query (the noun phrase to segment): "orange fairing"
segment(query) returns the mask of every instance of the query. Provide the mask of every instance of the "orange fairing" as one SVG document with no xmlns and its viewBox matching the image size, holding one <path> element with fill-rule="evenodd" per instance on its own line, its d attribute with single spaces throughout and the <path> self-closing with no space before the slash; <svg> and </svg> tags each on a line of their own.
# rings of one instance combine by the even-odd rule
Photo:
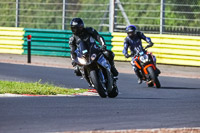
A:
<svg viewBox="0 0 200 133">
<path fill-rule="evenodd" d="M 135 65 L 140 69 L 141 69 L 141 66 L 135 61 L 134 60 Z"/>
<path fill-rule="evenodd" d="M 144 67 L 144 73 L 147 74 L 148 74 L 147 69 L 148 67 L 152 66 L 154 70 L 156 70 L 155 66 L 152 64 L 150 64 Z"/>
</svg>

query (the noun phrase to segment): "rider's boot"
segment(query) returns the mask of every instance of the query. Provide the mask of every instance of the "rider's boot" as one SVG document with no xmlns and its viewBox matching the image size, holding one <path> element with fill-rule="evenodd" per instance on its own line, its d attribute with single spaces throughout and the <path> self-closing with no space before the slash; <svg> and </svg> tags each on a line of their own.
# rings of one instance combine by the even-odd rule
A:
<svg viewBox="0 0 200 133">
<path fill-rule="evenodd" d="M 114 64 L 114 53 L 113 52 L 109 50 L 105 50 L 103 53 L 106 58 L 109 62 L 111 66 L 111 71 L 114 77 L 117 77 L 118 76 L 118 72 Z"/>
<path fill-rule="evenodd" d="M 74 65 L 74 72 L 76 75 L 77 76 L 82 76 L 82 75 L 78 66 L 77 64 L 75 67 Z"/>
<path fill-rule="evenodd" d="M 162 72 L 156 67 L 156 68 L 155 72 L 157 76 Z"/>
<path fill-rule="evenodd" d="M 157 76 L 162 72 L 157 68 L 156 63 L 154 63 L 155 68 L 156 68 L 155 72 Z"/>
<path fill-rule="evenodd" d="M 138 84 L 141 84 L 142 82 L 142 77 L 138 69 L 134 69 L 135 73 L 138 78 Z"/>
<path fill-rule="evenodd" d="M 138 84 L 141 84 L 142 83 L 142 79 L 140 78 L 138 78 Z"/>
<path fill-rule="evenodd" d="M 111 70 L 111 71 L 113 75 L 113 80 L 114 78 L 113 83 L 113 87 L 117 87 L 118 74 L 119 74 L 114 64 L 114 63 L 113 59 L 111 62 L 110 60 Z"/>
<path fill-rule="evenodd" d="M 111 69 L 111 73 L 112 71 L 113 76 L 117 78 L 118 74 L 119 74 L 114 64 L 114 63 L 113 59 L 111 62 L 110 60 Z"/>
<path fill-rule="evenodd" d="M 94 86 L 90 81 L 88 77 L 86 76 L 84 77 L 88 83 L 88 86 L 93 88 Z"/>
</svg>

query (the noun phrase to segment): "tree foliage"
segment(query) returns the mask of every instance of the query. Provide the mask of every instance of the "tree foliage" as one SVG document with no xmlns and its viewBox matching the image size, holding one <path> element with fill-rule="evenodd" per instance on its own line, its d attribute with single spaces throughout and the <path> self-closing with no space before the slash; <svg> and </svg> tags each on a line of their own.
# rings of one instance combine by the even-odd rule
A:
<svg viewBox="0 0 200 133">
<path fill-rule="evenodd" d="M 63 5 L 63 0 L 35 0 L 31 2 L 27 0 L 20 0 L 19 9 L 19 27 L 32 28 L 55 29 L 62 29 L 62 19 L 63 11 L 62 13 Z M 189 29 L 193 29 L 200 30 L 199 24 L 200 12 L 200 0 L 165 0 L 165 25 L 166 30 L 170 30 L 185 29 L 182 31 L 186 31 Z M 70 22 L 73 17 L 79 17 L 83 18 L 86 26 L 91 26 L 96 29 L 100 29 L 102 24 L 109 24 L 109 11 L 108 13 L 109 0 L 66 0 L 66 10 L 65 14 L 66 28 L 68 31 Z M 140 30 L 159 31 L 160 25 L 160 0 L 120 0 L 125 11 L 128 17 L 131 24 L 135 24 Z M 7 26 L 11 27 L 15 26 L 16 14 L 16 0 L 1 0 L 0 4 L 1 12 L 0 26 Z M 122 12 L 116 4 L 116 8 L 115 12 L 116 14 L 115 23 L 118 25 L 127 25 L 127 24 L 122 14 Z M 104 26 L 102 31 L 108 31 L 109 27 Z"/>
</svg>

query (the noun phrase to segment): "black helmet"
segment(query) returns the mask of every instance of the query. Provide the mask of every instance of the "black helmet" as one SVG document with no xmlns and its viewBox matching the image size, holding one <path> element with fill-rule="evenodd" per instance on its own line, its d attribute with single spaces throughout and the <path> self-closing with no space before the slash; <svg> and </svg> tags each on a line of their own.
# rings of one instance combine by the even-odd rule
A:
<svg viewBox="0 0 200 133">
<path fill-rule="evenodd" d="M 129 37 L 133 37 L 135 35 L 136 31 L 136 26 L 132 25 L 130 25 L 126 27 L 126 33 L 127 33 Z"/>
<path fill-rule="evenodd" d="M 80 33 L 82 32 L 80 31 L 82 31 L 84 27 L 84 23 L 82 19 L 80 18 L 73 18 L 70 23 L 71 28 L 72 32 L 76 35 Z"/>
</svg>

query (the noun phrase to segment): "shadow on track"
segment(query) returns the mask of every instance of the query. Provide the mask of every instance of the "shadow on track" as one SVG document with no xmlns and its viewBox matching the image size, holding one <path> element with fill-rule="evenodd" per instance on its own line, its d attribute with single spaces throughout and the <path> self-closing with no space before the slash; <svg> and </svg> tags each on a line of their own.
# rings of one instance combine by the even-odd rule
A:
<svg viewBox="0 0 200 133">
<path fill-rule="evenodd" d="M 196 88 L 184 87 L 170 87 L 164 86 L 166 87 L 162 87 L 158 89 L 190 89 L 191 90 L 200 89 L 200 88 Z"/>
<path fill-rule="evenodd" d="M 155 100 L 166 99 L 170 99 L 168 98 L 147 98 L 149 97 L 145 98 L 133 97 L 120 97 L 120 96 L 115 99 L 127 99 L 131 100 L 129 99 L 139 100 L 137 99 L 144 100 Z"/>
</svg>

